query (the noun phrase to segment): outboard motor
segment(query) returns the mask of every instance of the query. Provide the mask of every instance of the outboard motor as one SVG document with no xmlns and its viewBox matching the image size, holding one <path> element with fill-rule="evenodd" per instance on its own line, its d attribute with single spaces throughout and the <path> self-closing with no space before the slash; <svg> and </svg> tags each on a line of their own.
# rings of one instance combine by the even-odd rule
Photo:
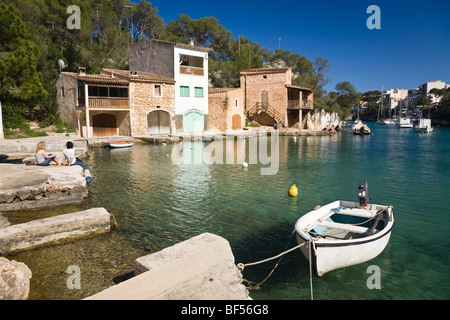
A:
<svg viewBox="0 0 450 320">
<path fill-rule="evenodd" d="M 358 185 L 358 194 L 360 205 L 364 207 L 368 205 L 370 201 L 370 196 L 368 192 L 368 185 L 367 181 L 363 180 L 361 180 Z"/>
</svg>

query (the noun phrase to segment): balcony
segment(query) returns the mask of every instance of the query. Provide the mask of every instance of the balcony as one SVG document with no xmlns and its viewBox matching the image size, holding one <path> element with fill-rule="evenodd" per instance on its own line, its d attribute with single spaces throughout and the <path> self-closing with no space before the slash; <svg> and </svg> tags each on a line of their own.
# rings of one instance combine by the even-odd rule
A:
<svg viewBox="0 0 450 320">
<path fill-rule="evenodd" d="M 312 110 L 313 108 L 313 107 L 309 100 L 305 102 L 305 101 L 302 102 L 298 100 L 289 100 L 288 103 L 288 109 L 305 109 Z"/>
<path fill-rule="evenodd" d="M 184 65 L 180 66 L 180 74 L 185 75 L 203 76 L 205 75 L 204 68 L 195 67 L 189 66 L 182 66 Z"/>
<path fill-rule="evenodd" d="M 89 108 L 94 109 L 130 109 L 130 105 L 129 98 L 88 98 L 89 102 Z M 80 107 L 85 106 L 85 98 L 80 98 L 79 101 L 79 105 Z"/>
</svg>

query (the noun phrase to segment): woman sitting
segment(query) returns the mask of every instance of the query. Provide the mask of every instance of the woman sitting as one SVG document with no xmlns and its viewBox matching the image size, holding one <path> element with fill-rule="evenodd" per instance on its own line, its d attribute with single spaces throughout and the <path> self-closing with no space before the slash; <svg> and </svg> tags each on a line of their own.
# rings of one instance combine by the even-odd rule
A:
<svg viewBox="0 0 450 320">
<path fill-rule="evenodd" d="M 45 150 L 46 146 L 46 142 L 39 142 L 37 145 L 36 153 L 35 154 L 35 158 L 38 165 L 43 166 L 49 166 L 52 161 L 54 161 L 58 166 L 62 166 L 62 165 L 58 160 L 55 155 L 51 154 L 47 154 Z"/>
<path fill-rule="evenodd" d="M 80 166 L 85 170 L 86 168 L 82 162 L 78 160 L 75 156 L 75 151 L 73 148 L 73 143 L 70 141 L 66 143 L 66 148 L 63 152 L 64 158 L 63 162 L 65 164 L 67 161 L 67 166 L 79 165 Z"/>
</svg>

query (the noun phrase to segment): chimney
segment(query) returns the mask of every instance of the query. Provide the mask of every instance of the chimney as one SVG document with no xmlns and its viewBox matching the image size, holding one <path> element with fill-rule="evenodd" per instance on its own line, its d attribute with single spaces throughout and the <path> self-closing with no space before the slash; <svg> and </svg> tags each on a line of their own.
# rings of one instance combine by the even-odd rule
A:
<svg viewBox="0 0 450 320">
<path fill-rule="evenodd" d="M 87 75 L 86 74 L 86 68 L 84 67 L 78 67 L 78 75 L 83 76 Z"/>
<path fill-rule="evenodd" d="M 192 37 L 190 40 L 190 45 L 193 46 L 195 45 L 194 39 Z"/>
</svg>

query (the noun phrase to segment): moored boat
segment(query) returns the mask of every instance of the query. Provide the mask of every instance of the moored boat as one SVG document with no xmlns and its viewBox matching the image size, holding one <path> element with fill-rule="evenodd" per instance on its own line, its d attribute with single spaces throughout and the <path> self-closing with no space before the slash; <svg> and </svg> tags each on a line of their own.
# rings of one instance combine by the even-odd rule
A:
<svg viewBox="0 0 450 320">
<path fill-rule="evenodd" d="M 369 127 L 361 122 L 362 121 L 357 121 L 353 127 L 352 126 L 352 130 L 353 134 L 358 135 L 370 135 L 371 133 L 371 131 Z"/>
<path fill-rule="evenodd" d="M 418 133 L 431 133 L 433 130 L 430 119 L 420 119 L 418 124 L 415 128 L 415 131 Z"/>
<path fill-rule="evenodd" d="M 115 141 L 117 142 L 112 142 L 108 143 L 109 147 L 112 148 L 128 148 L 133 146 L 133 142 L 131 141 Z"/>
<path fill-rule="evenodd" d="M 406 117 L 402 117 L 400 118 L 399 118 L 397 123 L 396 124 L 397 127 L 400 128 L 412 128 L 413 126 L 413 124 L 410 118 Z"/>
<path fill-rule="evenodd" d="M 388 244 L 394 223 L 394 212 L 392 206 L 369 204 L 370 197 L 367 192 L 367 184 L 364 180 L 359 183 L 359 202 L 338 200 L 318 208 L 307 213 L 298 220 L 295 226 L 297 241 L 303 254 L 307 258 L 314 270 L 316 276 L 320 277 L 333 270 L 366 262 L 378 256 Z"/>
</svg>

